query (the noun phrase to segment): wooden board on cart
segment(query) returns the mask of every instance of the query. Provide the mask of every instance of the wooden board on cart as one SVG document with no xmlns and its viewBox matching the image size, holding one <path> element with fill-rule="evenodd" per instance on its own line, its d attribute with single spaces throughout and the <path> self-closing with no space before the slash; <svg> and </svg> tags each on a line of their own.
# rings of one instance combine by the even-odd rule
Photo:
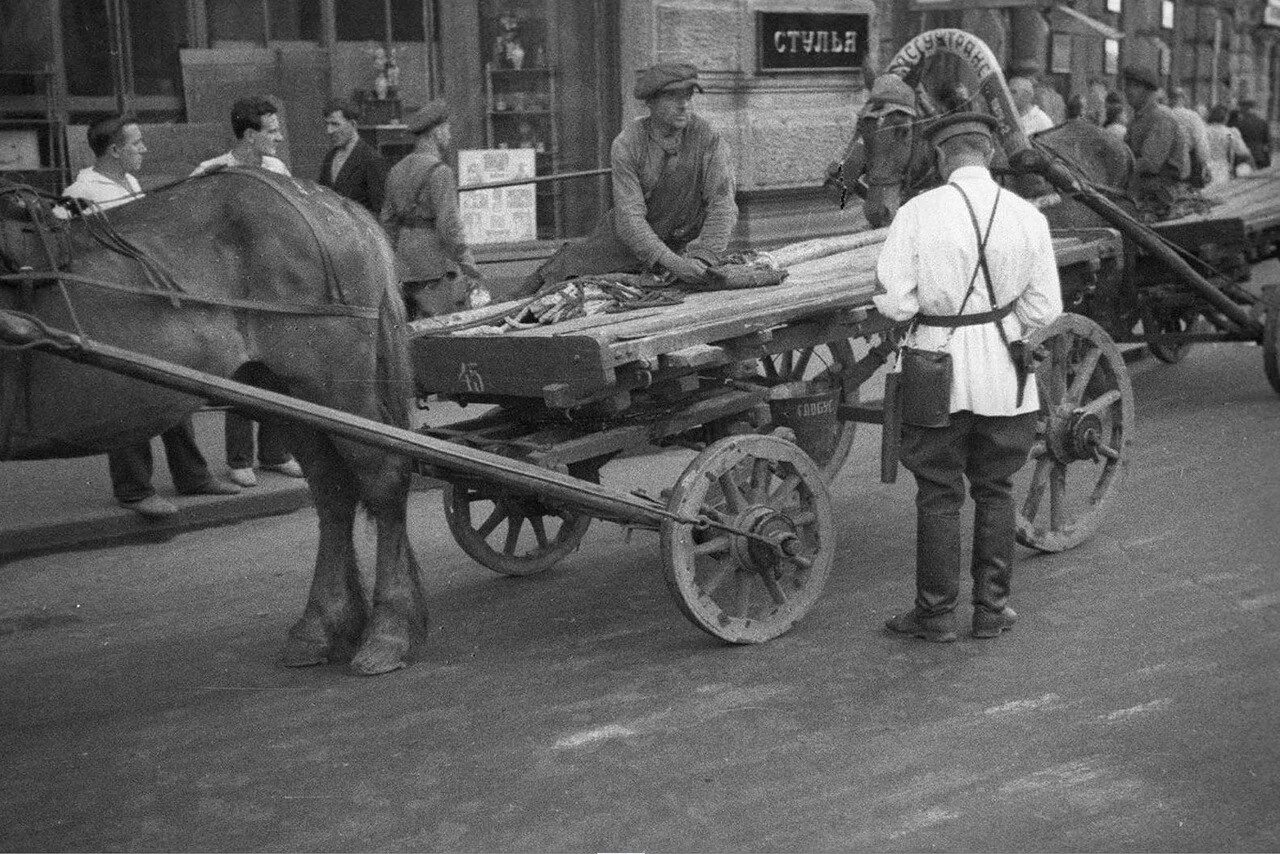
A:
<svg viewBox="0 0 1280 854">
<path fill-rule="evenodd" d="M 1182 245 L 1221 244 L 1243 241 L 1255 242 L 1276 236 L 1268 233 L 1280 232 L 1280 167 L 1275 167 L 1205 188 L 1202 195 L 1212 204 L 1208 211 L 1152 226 L 1158 233 Z"/>
<path fill-rule="evenodd" d="M 803 324 L 855 324 L 866 316 L 877 288 L 874 269 L 880 242 L 789 267 L 790 277 L 779 287 L 686 294 L 683 304 L 585 317 L 550 325 L 496 335 L 477 334 L 475 324 L 489 317 L 497 322 L 520 307 L 517 301 L 415 323 L 411 348 L 419 393 L 509 396 L 580 400 L 616 385 L 619 369 L 629 365 L 672 366 L 659 361 L 674 354 L 693 360 L 701 346 L 730 342 L 738 348 L 734 356 L 751 359 L 751 340 L 767 342 L 778 328 Z M 1116 233 L 1100 229 L 1087 235 L 1055 237 L 1054 244 L 1060 268 L 1119 257 L 1123 247 Z M 807 337 L 815 342 L 853 336 L 827 333 L 816 327 Z"/>
</svg>

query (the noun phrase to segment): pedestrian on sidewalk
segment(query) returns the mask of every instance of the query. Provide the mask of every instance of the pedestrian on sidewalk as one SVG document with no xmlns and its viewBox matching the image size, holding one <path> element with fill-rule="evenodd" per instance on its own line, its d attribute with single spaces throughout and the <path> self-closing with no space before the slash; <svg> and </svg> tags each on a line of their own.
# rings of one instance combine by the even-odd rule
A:
<svg viewBox="0 0 1280 854">
<path fill-rule="evenodd" d="M 914 321 L 902 359 L 918 355 L 951 367 L 935 376 L 934 395 L 919 394 L 930 387 L 904 368 L 902 460 L 917 480 L 916 596 L 913 607 L 886 622 L 888 630 L 937 642 L 955 641 L 962 544 L 960 514 L 965 498 L 965 478 L 975 505 L 971 574 L 973 583 L 972 635 L 989 639 L 1012 627 L 1018 616 L 1008 605 L 1014 557 L 1016 513 L 1012 497 L 1012 477 L 1025 464 L 1036 433 L 1039 403 L 1035 377 L 1014 365 L 1020 339 L 1059 316 L 1063 308 L 1057 265 L 1046 218 L 1031 203 L 1000 189 L 989 172 L 996 121 L 992 116 L 973 112 L 950 114 L 925 131 L 947 184 L 915 197 L 900 208 L 890 226 L 877 263 L 877 276 L 885 291 L 873 299 L 880 312 L 895 321 Z M 932 407 L 933 413 L 915 411 L 906 404 L 911 397 Z"/>
<path fill-rule="evenodd" d="M 381 219 L 393 246 L 407 310 L 411 319 L 449 314 L 467 308 L 470 283 L 483 279 L 466 240 L 459 211 L 457 183 L 453 169 L 444 160 L 453 143 L 449 109 L 445 101 L 436 99 L 408 118 L 407 127 L 415 136 L 414 150 L 393 167 L 388 175 Z"/>
<path fill-rule="evenodd" d="M 143 193 L 135 174 L 141 167 L 142 157 L 147 151 L 139 125 L 130 116 L 117 116 L 96 122 L 88 129 L 88 142 L 96 157 L 94 165 L 80 170 L 75 181 L 64 190 L 64 196 L 79 200 L 93 210 L 106 211 L 142 197 Z M 108 462 L 114 496 L 122 505 L 149 519 L 162 519 L 174 515 L 178 509 L 173 503 L 159 496 L 152 485 L 153 461 L 151 443 L 149 439 L 108 453 Z M 195 440 L 191 418 L 187 417 L 160 435 L 176 490 L 180 494 L 230 495 L 240 492 L 238 487 L 213 477 Z"/>
<path fill-rule="evenodd" d="M 219 167 L 261 168 L 281 175 L 290 176 L 289 168 L 276 156 L 279 142 L 284 139 L 277 108 L 271 100 L 261 95 L 238 99 L 231 108 L 230 121 L 237 144 L 224 154 L 201 163 L 193 172 L 195 176 Z M 254 470 L 255 448 L 255 423 L 257 427 L 256 456 L 261 468 L 291 477 L 303 477 L 302 469 L 289 453 L 286 428 L 282 425 L 272 421 L 257 422 L 240 410 L 233 408 L 226 413 L 225 428 L 226 457 L 231 481 L 242 487 L 257 486 L 257 478 Z"/>
<path fill-rule="evenodd" d="M 380 215 L 383 205 L 387 168 L 386 162 L 377 150 L 359 137 L 356 123 L 360 114 L 357 108 L 343 100 L 332 100 L 325 106 L 325 129 L 332 146 L 322 162 L 317 182 L 363 205 L 376 217 Z"/>
</svg>

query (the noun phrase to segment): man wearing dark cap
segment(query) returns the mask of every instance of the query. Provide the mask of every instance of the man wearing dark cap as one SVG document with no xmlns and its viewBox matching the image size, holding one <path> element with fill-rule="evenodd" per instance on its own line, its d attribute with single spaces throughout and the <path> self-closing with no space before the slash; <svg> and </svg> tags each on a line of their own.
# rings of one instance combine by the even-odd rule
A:
<svg viewBox="0 0 1280 854">
<path fill-rule="evenodd" d="M 1269 123 L 1253 111 L 1256 104 L 1254 100 L 1245 98 L 1240 101 L 1240 109 L 1231 125 L 1239 129 L 1242 138 L 1249 149 L 1255 164 L 1258 168 L 1268 168 L 1271 164 L 1271 133 Z"/>
<path fill-rule="evenodd" d="M 458 272 L 474 280 L 482 278 L 464 237 L 459 210 L 456 178 L 453 170 L 443 159 L 452 142 L 448 107 L 443 100 L 434 100 L 412 115 L 406 122 L 408 128 L 416 137 L 414 150 L 391 169 L 387 177 L 381 220 L 395 249 L 398 268 L 410 317 L 431 316 L 451 313 L 466 308 L 467 283 Z"/>
<path fill-rule="evenodd" d="M 683 63 L 663 63 L 639 71 L 633 94 L 647 104 L 650 114 L 631 123 L 613 141 L 611 155 L 614 208 L 603 219 L 595 232 L 583 240 L 565 246 L 524 283 L 523 294 L 574 276 L 613 272 L 666 271 L 688 282 L 703 282 L 709 258 L 724 251 L 738 214 L 726 146 L 708 122 L 690 111 L 693 91 L 702 92 L 696 67 Z"/>
<path fill-rule="evenodd" d="M 1032 204 L 997 186 L 989 171 L 996 120 L 981 113 L 954 113 L 932 124 L 926 132 L 946 184 L 915 197 L 901 207 L 889 227 L 876 266 L 884 293 L 873 297 L 879 312 L 896 321 L 915 321 L 905 343 L 914 348 L 948 354 L 952 365 L 949 389 L 941 382 L 934 404 L 945 417 L 922 418 L 905 408 L 901 459 L 917 480 L 916 592 L 914 606 L 885 623 L 890 631 L 937 642 L 955 641 L 962 545 L 960 512 L 964 502 L 966 477 L 975 506 L 971 572 L 973 581 L 972 635 L 992 639 L 1013 626 L 1018 616 L 1008 605 L 1014 554 L 1015 515 L 1011 479 L 1026 461 L 1035 436 L 1039 405 L 1034 375 L 1020 376 L 1009 345 L 1062 314 L 1061 288 L 1047 220 Z"/>
<path fill-rule="evenodd" d="M 1168 218 L 1177 203 L 1184 197 L 1190 172 L 1189 146 L 1186 138 L 1169 109 L 1157 101 L 1156 93 L 1160 86 L 1158 74 L 1142 65 L 1125 67 L 1122 75 L 1125 98 L 1131 106 L 1133 115 L 1127 132 L 1127 142 L 1136 159 L 1132 193 L 1142 216 L 1150 221 Z"/>
</svg>

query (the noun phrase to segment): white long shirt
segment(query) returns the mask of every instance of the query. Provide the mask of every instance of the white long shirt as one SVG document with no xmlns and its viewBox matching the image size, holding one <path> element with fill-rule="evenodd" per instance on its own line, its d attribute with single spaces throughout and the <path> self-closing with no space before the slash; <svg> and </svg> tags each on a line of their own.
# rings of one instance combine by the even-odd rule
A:
<svg viewBox="0 0 1280 854">
<path fill-rule="evenodd" d="M 131 174 L 125 173 L 126 184 L 122 184 L 90 167 L 85 167 L 78 172 L 76 180 L 63 191 L 64 196 L 94 203 L 100 210 L 106 210 L 142 197 L 143 193 L 139 181 Z"/>
<path fill-rule="evenodd" d="M 1020 122 L 1026 135 L 1030 135 L 1047 131 L 1055 126 L 1052 118 L 1042 109 L 1037 105 L 1032 105 L 1025 113 L 1020 114 Z"/>
<path fill-rule="evenodd" d="M 904 321 L 918 314 L 957 315 L 978 261 L 977 239 L 963 199 L 956 188 L 944 185 L 915 197 L 900 208 L 888 230 L 877 264 L 877 274 L 885 293 L 873 297 L 877 310 L 893 320 Z M 1015 310 L 1001 321 L 1010 341 L 1017 340 L 1058 317 L 1063 309 L 1058 269 L 1046 218 L 1032 204 L 1007 191 L 1001 192 L 986 251 L 994 292 L 1001 307 L 1016 299 Z M 1016 374 L 995 322 L 956 328 L 918 326 L 907 343 L 923 349 L 948 351 L 952 356 L 953 372 L 950 412 L 966 410 L 985 416 L 1008 416 L 1037 410 L 1039 405 L 1034 375 L 1028 379 L 1021 407 L 1016 404 Z M 975 166 L 955 169 L 949 180 L 963 187 L 973 205 L 981 229 L 986 230 L 998 188 L 987 169 Z M 993 309 L 981 271 L 963 311 L 968 315 Z"/>
<path fill-rule="evenodd" d="M 201 162 L 191 173 L 191 178 L 220 166 L 232 167 L 245 165 L 235 155 L 232 150 L 217 157 Z M 287 176 L 292 175 L 284 162 L 278 158 L 268 155 L 263 155 L 261 165 L 263 169 Z"/>
</svg>

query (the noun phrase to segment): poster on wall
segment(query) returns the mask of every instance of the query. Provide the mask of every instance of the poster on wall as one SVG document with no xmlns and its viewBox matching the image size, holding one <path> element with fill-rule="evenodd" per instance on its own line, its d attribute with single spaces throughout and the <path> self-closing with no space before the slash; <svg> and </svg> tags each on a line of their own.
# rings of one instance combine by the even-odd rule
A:
<svg viewBox="0 0 1280 854">
<path fill-rule="evenodd" d="M 33 130 L 17 129 L 15 130 L 0 130 L 0 170 L 35 170 L 41 167 L 37 132 Z"/>
<path fill-rule="evenodd" d="M 460 192 L 459 204 L 464 233 L 468 243 L 474 245 L 490 243 L 531 241 L 536 239 L 536 184 L 531 183 L 485 190 Z M 476 149 L 459 151 L 459 186 L 464 187 L 535 176 L 535 151 L 531 149 Z"/>
</svg>

